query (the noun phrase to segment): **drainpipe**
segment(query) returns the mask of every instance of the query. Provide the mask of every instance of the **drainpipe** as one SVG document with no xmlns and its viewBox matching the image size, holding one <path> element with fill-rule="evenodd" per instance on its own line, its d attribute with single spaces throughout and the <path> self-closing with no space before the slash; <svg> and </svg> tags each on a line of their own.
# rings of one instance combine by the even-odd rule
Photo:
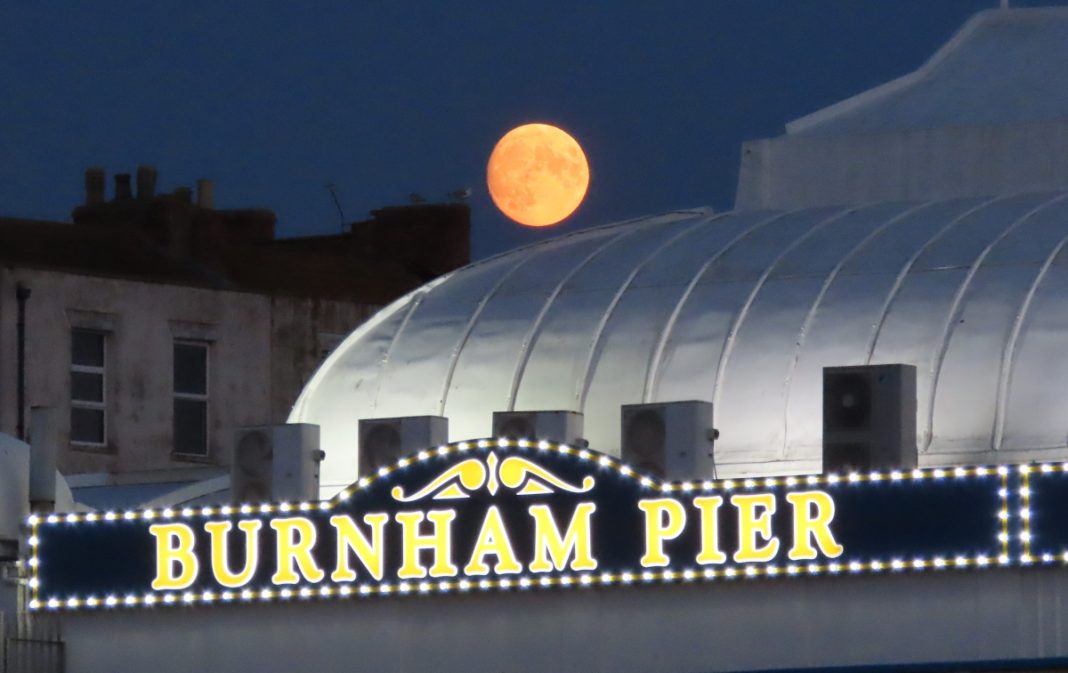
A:
<svg viewBox="0 0 1068 673">
<path fill-rule="evenodd" d="M 26 338 L 25 329 L 26 305 L 31 293 L 31 289 L 20 281 L 16 286 L 16 296 L 18 304 L 17 317 L 17 435 L 20 440 L 26 441 L 25 414 L 25 385 L 26 381 L 25 368 L 25 350 Z"/>
</svg>

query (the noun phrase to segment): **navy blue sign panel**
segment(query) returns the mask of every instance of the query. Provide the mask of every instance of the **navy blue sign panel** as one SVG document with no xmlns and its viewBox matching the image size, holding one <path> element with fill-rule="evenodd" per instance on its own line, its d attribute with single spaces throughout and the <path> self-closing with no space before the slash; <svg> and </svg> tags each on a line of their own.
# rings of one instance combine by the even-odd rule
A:
<svg viewBox="0 0 1068 673">
<path fill-rule="evenodd" d="M 591 450 L 552 443 L 493 439 L 440 446 L 396 462 L 325 502 L 240 504 L 121 512 L 62 514 L 31 518 L 31 607 L 38 609 L 85 608 L 333 598 L 351 596 L 499 591 L 843 573 L 936 570 L 1004 565 L 1024 552 L 1017 542 L 1025 533 L 1015 518 L 1020 506 L 1017 468 L 969 467 L 889 472 L 667 483 L 640 473 L 612 457 Z M 1068 499 L 1068 483 L 1061 469 L 1033 499 Z M 1068 534 L 1049 526 L 1048 544 L 1068 549 Z"/>
<path fill-rule="evenodd" d="M 1012 494 L 1015 507 L 1015 514 L 1020 523 L 1021 560 L 1027 563 L 1037 563 L 1049 564 L 1055 562 L 1068 563 L 1068 463 L 1047 464 L 1021 466 L 1017 469 L 1021 474 L 1017 491 Z"/>
</svg>

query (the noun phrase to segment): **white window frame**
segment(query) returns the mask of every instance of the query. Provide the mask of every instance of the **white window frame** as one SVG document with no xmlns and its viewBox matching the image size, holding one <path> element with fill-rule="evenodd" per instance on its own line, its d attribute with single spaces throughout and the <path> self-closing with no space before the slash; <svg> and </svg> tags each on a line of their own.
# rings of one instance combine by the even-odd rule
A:
<svg viewBox="0 0 1068 673">
<path fill-rule="evenodd" d="M 174 432 L 173 403 L 172 404 L 172 451 L 174 455 L 196 459 L 205 459 L 210 457 L 211 453 L 211 422 L 210 415 L 211 367 L 210 363 L 211 345 L 209 341 L 179 338 L 172 341 L 172 369 L 173 371 L 174 349 L 178 346 L 190 346 L 204 349 L 205 375 L 205 393 L 199 394 L 178 392 L 175 388 L 176 381 L 172 380 L 172 400 L 178 399 L 203 402 L 205 406 L 204 453 L 191 453 L 180 451 L 175 444 L 176 437 Z"/>
<path fill-rule="evenodd" d="M 103 417 L 103 442 L 94 442 L 74 439 L 72 427 L 70 441 L 72 445 L 83 447 L 102 448 L 108 446 L 108 389 L 107 371 L 108 357 L 108 333 L 101 330 L 73 327 L 70 332 L 72 346 L 70 350 L 71 363 L 70 373 L 77 373 L 100 374 L 102 381 L 102 398 L 101 402 L 74 399 L 73 378 L 71 376 L 70 393 L 70 404 L 71 410 L 77 408 L 102 411 Z M 73 341 L 75 332 L 80 332 L 100 335 L 102 339 L 102 366 L 79 365 L 73 362 Z"/>
</svg>

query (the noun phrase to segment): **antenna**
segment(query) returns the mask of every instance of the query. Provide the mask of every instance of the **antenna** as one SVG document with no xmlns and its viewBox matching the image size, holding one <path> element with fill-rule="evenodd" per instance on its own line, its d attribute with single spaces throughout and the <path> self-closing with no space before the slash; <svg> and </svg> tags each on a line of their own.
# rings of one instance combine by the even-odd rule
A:
<svg viewBox="0 0 1068 673">
<path fill-rule="evenodd" d="M 326 186 L 331 196 L 339 215 L 340 227 L 341 231 L 344 232 L 346 223 L 342 208 L 336 193 L 335 185 L 329 182 Z"/>
</svg>

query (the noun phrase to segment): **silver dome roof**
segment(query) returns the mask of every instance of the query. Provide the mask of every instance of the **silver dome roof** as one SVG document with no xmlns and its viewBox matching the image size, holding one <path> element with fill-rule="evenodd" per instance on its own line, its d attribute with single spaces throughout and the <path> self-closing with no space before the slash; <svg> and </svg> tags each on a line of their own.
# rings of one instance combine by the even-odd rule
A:
<svg viewBox="0 0 1068 673">
<path fill-rule="evenodd" d="M 569 409 L 585 413 L 585 434 L 593 448 L 618 455 L 622 403 L 701 399 L 715 402 L 718 476 L 795 473 L 820 470 L 822 367 L 869 363 L 910 363 L 918 367 L 920 461 L 927 465 L 1068 458 L 1068 252 L 1068 192 L 916 203 L 891 203 L 772 212 L 682 211 L 584 230 L 478 262 L 431 283 L 392 304 L 354 332 L 325 363 L 299 398 L 289 421 L 322 425 L 324 494 L 355 480 L 358 419 L 429 414 L 449 417 L 451 440 L 488 436 L 494 410 Z"/>
</svg>

